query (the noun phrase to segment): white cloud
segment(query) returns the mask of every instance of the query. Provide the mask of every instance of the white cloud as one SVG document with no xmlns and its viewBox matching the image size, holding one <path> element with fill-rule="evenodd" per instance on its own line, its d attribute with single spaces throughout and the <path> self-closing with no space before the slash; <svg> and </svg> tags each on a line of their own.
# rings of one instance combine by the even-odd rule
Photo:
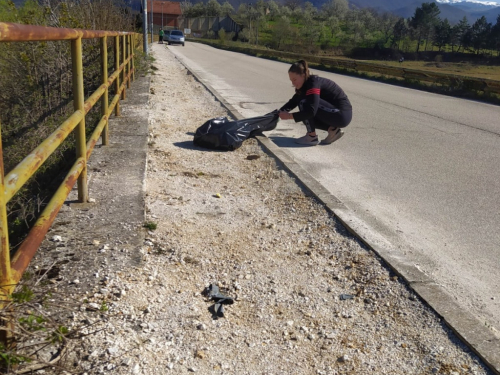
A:
<svg viewBox="0 0 500 375">
<path fill-rule="evenodd" d="M 498 1 L 477 0 L 468 0 L 465 2 L 473 3 L 476 3 L 485 5 L 496 6 L 500 6 L 500 2 Z M 466 1 L 462 0 L 436 0 L 437 2 L 442 3 L 455 3 L 464 2 Z"/>
</svg>

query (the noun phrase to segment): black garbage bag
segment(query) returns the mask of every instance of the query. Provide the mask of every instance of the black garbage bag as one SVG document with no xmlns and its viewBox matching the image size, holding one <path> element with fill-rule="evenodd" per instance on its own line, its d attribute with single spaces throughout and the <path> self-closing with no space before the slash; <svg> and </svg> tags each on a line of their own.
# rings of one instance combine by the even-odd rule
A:
<svg viewBox="0 0 500 375">
<path fill-rule="evenodd" d="M 232 151 L 238 148 L 242 145 L 243 141 L 252 136 L 263 131 L 273 130 L 276 126 L 279 119 L 279 112 L 276 110 L 265 115 L 241 120 L 230 121 L 225 117 L 220 117 L 209 120 L 197 129 L 194 138 L 194 144 L 206 148 Z"/>
</svg>

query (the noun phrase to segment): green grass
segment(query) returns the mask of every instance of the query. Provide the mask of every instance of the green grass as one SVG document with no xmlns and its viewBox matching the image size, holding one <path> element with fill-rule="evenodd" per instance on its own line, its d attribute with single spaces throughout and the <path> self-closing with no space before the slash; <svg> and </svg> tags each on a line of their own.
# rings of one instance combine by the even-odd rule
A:
<svg viewBox="0 0 500 375">
<path fill-rule="evenodd" d="M 153 231 L 157 229 L 157 224 L 155 222 L 149 221 L 147 222 L 145 222 L 143 226 L 147 229 Z"/>
</svg>

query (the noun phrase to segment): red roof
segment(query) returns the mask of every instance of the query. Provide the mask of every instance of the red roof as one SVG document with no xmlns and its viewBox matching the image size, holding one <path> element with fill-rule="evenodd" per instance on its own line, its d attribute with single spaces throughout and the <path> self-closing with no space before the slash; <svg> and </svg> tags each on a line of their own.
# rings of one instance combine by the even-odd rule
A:
<svg viewBox="0 0 500 375">
<path fill-rule="evenodd" d="M 147 10 L 149 14 L 152 8 L 154 14 L 161 14 L 163 10 L 163 14 L 178 15 L 182 14 L 181 8 L 179 2 L 168 1 L 154 0 L 147 0 Z"/>
</svg>

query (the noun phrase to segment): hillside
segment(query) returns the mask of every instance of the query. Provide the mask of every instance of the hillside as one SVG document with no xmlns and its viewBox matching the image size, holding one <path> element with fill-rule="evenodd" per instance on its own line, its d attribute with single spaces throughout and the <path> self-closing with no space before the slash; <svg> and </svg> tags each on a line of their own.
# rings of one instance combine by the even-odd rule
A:
<svg viewBox="0 0 500 375">
<path fill-rule="evenodd" d="M 371 8 L 386 12 L 388 11 L 392 11 L 397 9 L 406 7 L 416 2 L 413 0 L 350 0 L 349 2 L 351 6 L 354 6 L 360 8 Z"/>
<path fill-rule="evenodd" d="M 465 16 L 471 25 L 479 18 L 485 16 L 488 22 L 495 24 L 498 16 L 500 15 L 500 6 L 494 7 L 478 3 L 465 1 L 457 3 L 450 3 L 436 2 L 436 0 L 429 0 L 428 2 L 435 1 L 441 11 L 440 16 L 441 20 L 447 18 L 451 24 L 456 24 Z M 413 16 L 416 8 L 426 1 L 416 0 L 349 0 L 350 7 L 359 8 L 370 8 L 382 13 L 389 12 L 405 18 Z M 142 0 L 129 0 L 127 3 L 137 12 L 141 9 Z M 329 0 L 306 0 L 313 4 L 316 8 L 320 9 L 322 5 Z M 229 0 L 234 9 L 238 9 L 239 5 L 248 1 L 236 0 Z M 13 0 L 17 7 L 22 5 L 25 0 Z M 278 0 L 280 4 L 286 0 Z M 222 3 L 226 0 L 218 0 Z M 200 2 L 195 0 L 193 3 Z"/>
<path fill-rule="evenodd" d="M 485 16 L 486 16 L 487 21 L 493 24 L 495 24 L 498 16 L 500 15 L 500 7 L 496 7 L 487 11 L 486 13 L 481 11 L 477 12 L 471 12 L 471 18 L 468 17 L 468 19 L 475 19 L 479 18 L 484 15 Z"/>
<path fill-rule="evenodd" d="M 439 15 L 441 19 L 447 19 L 452 24 L 458 23 L 465 16 L 469 21 L 469 23 L 479 17 L 472 17 L 469 13 L 464 10 L 452 5 L 437 3 L 440 10 L 440 15 Z M 422 2 L 420 1 L 414 1 L 407 6 L 396 9 L 391 12 L 397 15 L 406 18 L 412 17 L 415 13 L 415 9 L 421 6 Z"/>
<path fill-rule="evenodd" d="M 466 16 L 470 24 L 474 23 L 476 19 L 486 16 L 488 22 L 494 24 L 500 12 L 500 7 L 494 7 L 472 2 L 463 2 L 450 4 L 430 0 L 427 2 L 436 2 L 441 12 L 439 17 L 444 20 L 446 17 L 451 24 L 457 23 Z M 350 0 L 350 5 L 360 8 L 373 8 L 380 12 L 390 12 L 402 17 L 407 18 L 413 16 L 416 8 L 426 1 L 416 0 Z M 318 2 L 322 3 L 326 0 L 317 0 Z"/>
</svg>

